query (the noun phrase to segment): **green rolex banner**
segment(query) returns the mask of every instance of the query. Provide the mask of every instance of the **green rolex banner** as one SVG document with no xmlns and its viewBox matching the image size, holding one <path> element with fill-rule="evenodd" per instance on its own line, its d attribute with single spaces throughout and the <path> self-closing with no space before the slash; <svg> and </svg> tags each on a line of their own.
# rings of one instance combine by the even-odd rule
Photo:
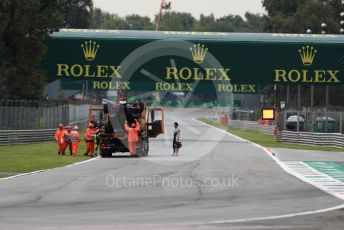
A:
<svg viewBox="0 0 344 230">
<path fill-rule="evenodd" d="M 49 49 L 42 66 L 47 70 L 50 81 L 58 80 L 67 81 L 85 81 L 92 90 L 115 90 L 119 89 L 147 91 L 196 91 L 203 92 L 214 91 L 218 93 L 254 93 L 258 91 L 257 85 L 278 84 L 343 85 L 344 79 L 344 35 L 255 34 L 208 33 L 186 32 L 117 31 L 97 30 L 77 30 L 69 29 L 54 33 L 46 42 Z"/>
</svg>

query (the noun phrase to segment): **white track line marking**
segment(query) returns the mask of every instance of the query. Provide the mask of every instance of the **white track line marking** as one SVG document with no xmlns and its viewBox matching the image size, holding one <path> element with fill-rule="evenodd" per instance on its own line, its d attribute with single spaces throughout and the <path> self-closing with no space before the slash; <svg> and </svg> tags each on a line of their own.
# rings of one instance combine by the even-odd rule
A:
<svg viewBox="0 0 344 230">
<path fill-rule="evenodd" d="M 101 157 L 97 157 L 84 161 L 79 162 L 64 166 L 48 169 L 35 171 L 26 173 L 18 174 L 13 176 L 2 178 L 0 178 L 0 182 L 3 181 L 5 181 L 19 177 L 31 175 L 45 172 L 60 169 L 67 168 L 78 165 L 83 164 L 99 159 Z"/>
<path fill-rule="evenodd" d="M 328 208 L 303 212 L 272 216 L 259 217 L 255 218 L 248 218 L 232 220 L 213 221 L 194 223 L 192 223 L 196 225 L 203 224 L 222 224 L 231 223 L 248 222 L 255 221 L 270 220 L 286 218 L 308 215 L 318 214 L 341 209 L 344 209 L 344 204 Z M 259 148 L 265 151 L 284 171 L 293 176 L 309 184 L 311 184 L 300 175 L 290 168 L 276 157 L 272 155 L 272 153 L 266 148 L 260 145 L 244 139 L 228 132 L 224 130 L 205 123 L 194 118 L 193 120 L 227 134 L 237 139 L 250 143 Z M 319 187 L 313 184 L 312 185 L 333 196 L 337 197 L 333 193 L 322 189 L 326 186 Z M 289 164 L 294 165 L 297 169 L 298 160 L 293 162 L 289 162 Z M 330 184 L 337 187 L 338 180 L 332 180 L 335 181 Z M 342 199 L 344 198 L 339 198 Z"/>
<path fill-rule="evenodd" d="M 232 223 L 249 222 L 256 221 L 271 220 L 288 218 L 300 216 L 317 214 L 322 213 L 338 210 L 344 208 L 344 204 L 342 205 L 341 205 L 324 209 L 317 210 L 304 212 L 297 213 L 293 213 L 281 215 L 271 216 L 262 217 L 250 218 L 246 218 L 233 220 L 213 221 L 212 221 L 201 223 L 198 224 L 223 224 Z"/>
</svg>

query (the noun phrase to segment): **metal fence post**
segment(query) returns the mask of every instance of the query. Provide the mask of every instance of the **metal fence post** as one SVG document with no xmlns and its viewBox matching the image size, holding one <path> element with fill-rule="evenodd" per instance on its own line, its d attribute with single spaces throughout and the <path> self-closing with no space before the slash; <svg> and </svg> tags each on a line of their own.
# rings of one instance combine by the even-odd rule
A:
<svg viewBox="0 0 344 230">
<path fill-rule="evenodd" d="M 297 111 L 297 132 L 301 131 L 300 130 L 299 117 L 300 113 L 299 115 L 299 111 Z"/>
<path fill-rule="evenodd" d="M 326 108 L 325 117 L 326 115 L 325 128 L 325 133 L 328 133 L 328 112 Z"/>
<path fill-rule="evenodd" d="M 4 114 L 4 109 L 3 104 L 0 100 L 0 130 L 3 129 Z"/>
<path fill-rule="evenodd" d="M 339 132 L 342 133 L 343 133 L 343 112 L 340 112 L 340 125 Z"/>
</svg>

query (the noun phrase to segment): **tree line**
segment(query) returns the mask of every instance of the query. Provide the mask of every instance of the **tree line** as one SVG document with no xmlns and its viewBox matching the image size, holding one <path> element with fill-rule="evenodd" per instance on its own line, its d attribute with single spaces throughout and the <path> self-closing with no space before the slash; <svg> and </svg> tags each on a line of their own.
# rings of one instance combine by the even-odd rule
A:
<svg viewBox="0 0 344 230">
<path fill-rule="evenodd" d="M 238 15 L 232 15 L 230 14 L 217 19 L 213 14 L 207 15 L 201 14 L 199 18 L 196 18 L 189 13 L 172 11 L 163 13 L 159 30 L 166 31 L 197 31 L 220 32 L 263 32 L 262 15 L 247 12 L 244 18 Z M 155 30 L 155 21 L 146 16 L 142 16 L 135 14 L 129 15 L 125 17 L 120 17 L 117 15 L 102 11 L 101 9 L 95 8 L 92 14 L 91 24 L 88 28 L 97 29 L 135 30 Z"/>
<path fill-rule="evenodd" d="M 189 13 L 181 12 L 168 11 L 162 15 L 160 30 L 185 31 L 233 32 L 266 32 L 270 33 L 274 32 L 283 33 L 305 33 L 308 29 L 313 33 L 318 34 L 322 32 L 321 23 L 327 24 L 325 33 L 338 34 L 340 30 L 340 22 L 341 20 L 340 13 L 344 11 L 344 7 L 341 0 L 263 0 L 262 4 L 267 13 L 263 15 L 247 12 L 244 17 L 237 15 L 229 14 L 220 18 L 215 18 L 213 14 L 207 15 L 201 14 L 200 18 L 196 18 Z M 100 10 L 102 9 L 95 8 L 92 13 L 90 23 L 87 28 L 98 29 L 140 30 L 154 30 L 156 17 L 152 19 L 134 14 L 123 17 Z"/>
<path fill-rule="evenodd" d="M 98 8 L 94 8 L 92 0 L 1 0 L 0 5 L 0 97 L 15 99 L 41 99 L 46 80 L 45 70 L 40 69 L 40 63 L 47 50 L 43 40 L 52 33 L 62 28 L 114 29 L 119 30 L 155 30 L 155 19 L 134 14 L 123 17 L 102 10 Z M 217 19 L 212 15 L 201 15 L 197 19 L 189 13 L 168 11 L 163 14 L 161 22 L 160 30 L 187 31 L 232 32 L 272 32 L 295 33 L 305 33 L 308 28 L 314 33 L 321 33 L 320 23 L 327 23 L 327 33 L 338 33 L 339 29 L 340 13 L 343 9 L 340 0 L 263 0 L 262 2 L 267 14 L 261 15 L 247 12 L 244 17 L 230 14 Z"/>
</svg>

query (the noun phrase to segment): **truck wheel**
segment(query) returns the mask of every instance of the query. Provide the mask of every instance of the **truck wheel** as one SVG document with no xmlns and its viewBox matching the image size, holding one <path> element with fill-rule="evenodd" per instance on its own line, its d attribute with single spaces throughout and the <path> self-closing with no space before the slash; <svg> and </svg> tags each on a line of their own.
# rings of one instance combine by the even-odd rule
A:
<svg viewBox="0 0 344 230">
<path fill-rule="evenodd" d="M 137 148 L 136 155 L 136 157 L 142 157 L 143 156 L 142 147 L 141 148 Z"/>
<path fill-rule="evenodd" d="M 144 152 L 143 156 L 148 156 L 149 148 L 149 140 L 147 139 L 144 143 L 144 151 L 142 152 Z"/>
<path fill-rule="evenodd" d="M 108 151 L 101 151 L 101 153 L 100 154 L 102 158 L 107 158 L 109 154 L 108 155 Z"/>
</svg>

